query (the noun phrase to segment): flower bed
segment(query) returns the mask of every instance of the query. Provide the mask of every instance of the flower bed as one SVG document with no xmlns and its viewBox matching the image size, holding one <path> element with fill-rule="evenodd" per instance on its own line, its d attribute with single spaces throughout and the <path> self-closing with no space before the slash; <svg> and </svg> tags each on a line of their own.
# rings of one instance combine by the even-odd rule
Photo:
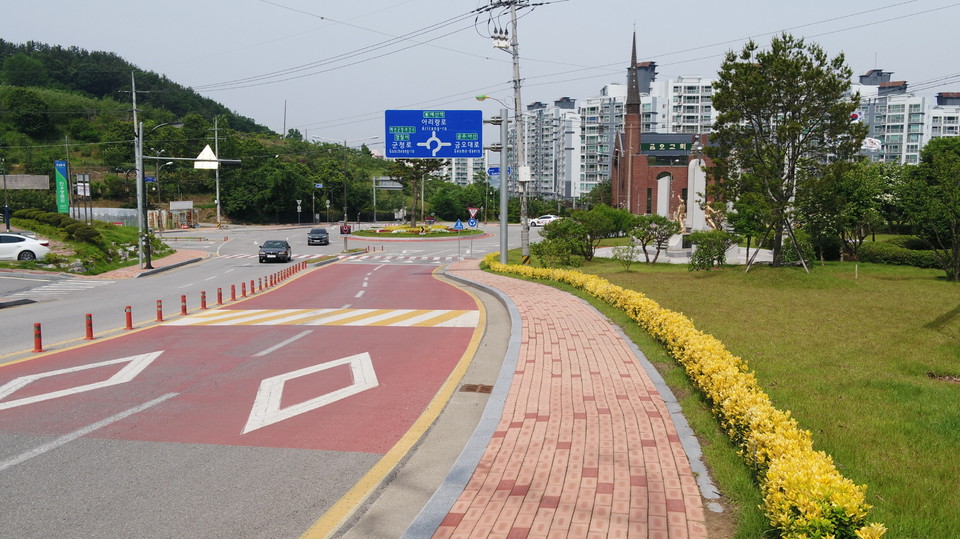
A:
<svg viewBox="0 0 960 539">
<path fill-rule="evenodd" d="M 814 449 L 810 432 L 800 428 L 789 412 L 776 409 L 760 387 L 745 361 L 729 352 L 719 340 L 696 329 L 691 321 L 680 313 L 664 309 L 641 293 L 614 285 L 602 278 L 572 270 L 537 268 L 524 265 L 505 265 L 498 262 L 499 253 L 491 253 L 483 261 L 492 271 L 514 274 L 530 278 L 558 281 L 571 285 L 621 310 L 666 347 L 668 351 L 685 369 L 692 381 L 712 404 L 712 409 L 720 424 L 739 448 L 739 454 L 756 472 L 764 502 L 763 508 L 768 519 L 784 538 L 832 537 L 843 538 L 879 538 L 887 531 L 882 524 L 865 522 L 870 507 L 865 500 L 866 486 L 858 486 L 838 472 L 830 456 Z"/>
</svg>

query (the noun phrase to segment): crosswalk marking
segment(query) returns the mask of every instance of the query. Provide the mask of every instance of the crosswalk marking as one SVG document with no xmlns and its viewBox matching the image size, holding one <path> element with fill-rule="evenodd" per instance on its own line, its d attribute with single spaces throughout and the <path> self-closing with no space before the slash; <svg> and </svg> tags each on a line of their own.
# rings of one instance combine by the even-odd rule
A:
<svg viewBox="0 0 960 539">
<path fill-rule="evenodd" d="M 86 290 L 113 283 L 113 280 L 94 280 L 72 279 L 66 279 L 27 290 L 22 291 L 11 294 L 9 297 L 28 297 L 32 298 L 41 297 L 55 297 L 78 291 Z"/>
<path fill-rule="evenodd" d="M 455 255 L 439 256 L 388 255 L 383 254 L 379 255 L 338 255 L 344 262 L 365 263 L 375 262 L 382 263 L 405 263 L 409 264 L 422 263 L 436 264 L 463 260 L 464 256 Z M 225 255 L 220 255 L 219 258 L 230 259 L 254 259 L 258 258 L 258 254 L 227 254 Z M 293 255 L 292 259 L 305 259 L 314 258 L 322 255 L 301 254 Z"/>
<path fill-rule="evenodd" d="M 171 321 L 167 325 L 182 326 L 278 325 L 352 326 L 381 327 L 475 327 L 479 324 L 479 310 L 444 310 L 390 309 L 263 309 L 241 310 L 214 309 Z"/>
<path fill-rule="evenodd" d="M 259 258 L 259 254 L 221 254 L 219 258 L 241 259 L 254 258 Z M 296 254 L 291 257 L 294 259 L 301 259 L 314 258 L 321 255 L 301 254 Z"/>
<path fill-rule="evenodd" d="M 400 255 L 358 255 L 344 258 L 346 262 L 363 263 L 377 262 L 378 263 L 405 263 L 409 264 L 420 263 L 425 263 L 436 264 L 463 260 L 463 256 L 450 255 L 446 256 L 422 256 Z"/>
</svg>

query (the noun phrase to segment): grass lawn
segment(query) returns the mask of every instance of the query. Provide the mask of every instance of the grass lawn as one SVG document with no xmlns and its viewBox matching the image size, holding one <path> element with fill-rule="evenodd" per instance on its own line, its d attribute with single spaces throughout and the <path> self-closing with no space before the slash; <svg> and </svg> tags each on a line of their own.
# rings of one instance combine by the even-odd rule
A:
<svg viewBox="0 0 960 539">
<path fill-rule="evenodd" d="M 960 467 L 957 463 L 960 433 L 960 284 L 944 281 L 942 271 L 846 262 L 814 266 L 809 276 L 800 268 L 756 267 L 746 274 L 741 266 L 706 272 L 688 272 L 686 266 L 634 264 L 627 272 L 618 262 L 597 258 L 579 270 L 601 276 L 615 284 L 642 292 L 666 308 L 684 313 L 701 330 L 717 337 L 735 354 L 745 359 L 776 407 L 791 411 L 802 427 L 811 431 L 816 448 L 832 455 L 839 471 L 854 482 L 867 485 L 868 501 L 874 506 L 868 520 L 885 524 L 890 538 L 960 537 Z M 707 439 L 705 450 L 722 489 L 737 489 L 743 478 L 718 442 Z M 755 537 L 763 531 L 745 493 L 731 496 L 742 508 L 737 537 Z M 663 354 L 658 344 L 638 342 L 648 356 Z M 697 429 L 711 437 L 709 424 Z"/>
</svg>

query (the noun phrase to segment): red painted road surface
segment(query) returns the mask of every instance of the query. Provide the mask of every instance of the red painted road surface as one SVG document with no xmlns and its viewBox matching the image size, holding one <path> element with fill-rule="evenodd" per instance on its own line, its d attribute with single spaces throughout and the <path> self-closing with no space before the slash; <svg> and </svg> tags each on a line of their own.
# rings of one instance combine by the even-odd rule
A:
<svg viewBox="0 0 960 539">
<path fill-rule="evenodd" d="M 20 363 L 0 367 L 0 433 L 58 436 L 77 430 L 172 392 L 175 397 L 86 435 L 104 439 L 350 451 L 383 454 L 396 443 L 428 405 L 469 346 L 476 327 L 354 327 L 319 325 L 174 325 L 188 322 L 189 317 L 175 317 L 167 324 Z M 281 309 L 446 309 L 478 311 L 474 297 L 430 275 L 432 268 L 421 266 L 372 266 L 338 264 L 309 271 L 275 289 L 220 308 L 226 310 Z M 152 353 L 159 354 L 129 381 L 77 393 L 78 387 L 103 381 L 131 366 L 127 362 L 36 378 L 10 392 L 10 382 L 18 378 Z M 363 360 L 322 370 L 323 365 L 345 358 L 368 357 L 377 385 L 318 407 L 314 401 L 353 384 Z M 258 404 L 276 414 L 300 406 L 300 413 L 250 429 L 251 415 Z M 276 392 L 258 402 L 262 381 L 313 366 L 313 372 L 271 385 Z"/>
</svg>

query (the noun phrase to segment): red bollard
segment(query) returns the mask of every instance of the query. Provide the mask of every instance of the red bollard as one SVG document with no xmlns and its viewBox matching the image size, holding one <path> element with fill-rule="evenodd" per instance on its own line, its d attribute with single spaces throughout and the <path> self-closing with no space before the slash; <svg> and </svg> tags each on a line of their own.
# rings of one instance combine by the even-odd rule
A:
<svg viewBox="0 0 960 539">
<path fill-rule="evenodd" d="M 124 329 L 129 330 L 133 330 L 132 319 L 132 314 L 130 306 L 125 306 L 125 322 L 126 324 Z"/>
<path fill-rule="evenodd" d="M 241 297 L 246 297 L 246 284 L 247 283 L 243 282 L 241 284 Z"/>
<path fill-rule="evenodd" d="M 42 340 L 41 323 L 34 323 L 34 353 L 44 352 L 42 345 Z"/>
<path fill-rule="evenodd" d="M 250 287 L 250 293 L 252 296 L 255 292 L 254 280 L 251 279 L 249 289 Z"/>
<path fill-rule="evenodd" d="M 223 303 L 222 288 L 218 287 L 217 290 L 217 304 L 218 306 L 223 305 Z"/>
<path fill-rule="evenodd" d="M 236 289 L 235 285 L 231 285 L 231 294 L 230 301 L 232 302 L 236 301 Z"/>
<path fill-rule="evenodd" d="M 260 278 L 258 278 L 258 290 L 262 292 L 263 288 L 263 281 L 262 277 Z"/>
<path fill-rule="evenodd" d="M 185 295 L 181 295 L 181 309 L 180 314 L 183 316 L 187 315 L 187 302 L 186 297 Z"/>
<path fill-rule="evenodd" d="M 206 309 L 207 309 L 206 295 L 205 291 L 201 291 L 201 309 L 205 310 Z"/>
<path fill-rule="evenodd" d="M 85 335 L 84 340 L 94 340 L 92 318 L 92 314 L 88 313 L 85 316 Z"/>
<path fill-rule="evenodd" d="M 156 303 L 157 313 L 156 321 L 158 322 L 162 322 L 163 320 L 162 307 L 162 300 L 157 299 Z"/>
</svg>

